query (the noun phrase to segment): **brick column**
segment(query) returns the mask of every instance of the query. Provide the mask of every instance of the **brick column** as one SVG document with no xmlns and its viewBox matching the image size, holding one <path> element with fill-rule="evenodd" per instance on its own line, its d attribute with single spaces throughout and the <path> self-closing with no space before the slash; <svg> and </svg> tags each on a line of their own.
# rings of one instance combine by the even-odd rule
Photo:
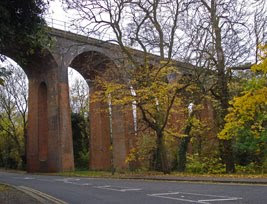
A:
<svg viewBox="0 0 267 204">
<path fill-rule="evenodd" d="M 99 170 L 107 170 L 111 169 L 111 149 L 110 126 L 110 119 L 109 114 L 108 103 L 104 103 L 99 101 L 94 101 L 93 99 L 96 92 L 96 88 L 90 85 L 90 112 L 89 110 L 90 118 L 90 145 L 89 149 L 90 153 L 89 160 L 89 165 L 90 169 Z"/>
<path fill-rule="evenodd" d="M 30 172 L 36 172 L 40 170 L 39 152 L 38 147 L 38 88 L 39 82 L 38 80 L 30 79 L 29 77 L 29 85 L 28 110 L 28 118 L 27 145 L 26 150 L 27 148 L 27 171 Z"/>
<path fill-rule="evenodd" d="M 120 169 L 122 169 L 129 168 L 129 164 L 125 162 L 127 157 L 130 152 L 130 151 L 135 145 L 135 134 L 134 127 L 133 110 L 131 105 L 128 106 L 124 108 L 122 106 L 116 105 L 112 107 L 112 128 L 113 150 L 113 159 L 114 167 Z"/>
<path fill-rule="evenodd" d="M 69 91 L 68 82 L 61 82 L 59 83 L 58 84 L 58 94 L 59 116 L 59 129 L 60 141 L 61 149 L 60 147 L 61 153 L 60 152 L 61 158 L 60 172 L 61 171 L 69 171 L 74 170 L 74 162 L 73 147 L 72 134 L 71 117 L 71 113 L 69 99 Z M 67 73 L 67 68 L 66 71 Z"/>
<path fill-rule="evenodd" d="M 60 69 L 54 61 L 50 58 L 45 58 L 40 58 L 27 69 L 27 73 L 29 81 L 29 101 L 28 124 L 27 147 L 27 172 L 56 172 L 73 170 L 74 166 L 71 125 L 69 100 L 68 85 L 67 77 L 66 80 L 61 80 L 61 75 L 67 75 L 67 68 Z"/>
</svg>

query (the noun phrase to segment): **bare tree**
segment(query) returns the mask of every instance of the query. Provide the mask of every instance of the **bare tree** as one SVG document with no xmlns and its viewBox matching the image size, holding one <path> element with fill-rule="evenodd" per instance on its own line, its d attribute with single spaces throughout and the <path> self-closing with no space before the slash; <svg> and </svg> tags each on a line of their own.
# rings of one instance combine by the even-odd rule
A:
<svg viewBox="0 0 267 204">
<path fill-rule="evenodd" d="M 199 0 L 191 4 L 184 22 L 184 31 L 187 37 L 186 48 L 184 54 L 184 58 L 188 61 L 201 68 L 196 73 L 200 75 L 208 74 L 212 76 L 211 80 L 206 81 L 207 77 L 197 77 L 204 80 L 200 81 L 202 85 L 204 92 L 211 94 L 217 103 L 217 121 L 219 129 L 223 128 L 225 123 L 224 118 L 228 112 L 229 102 L 231 98 L 229 87 L 229 83 L 233 77 L 235 70 L 244 70 L 249 69 L 254 61 L 253 57 L 255 48 L 254 38 L 257 44 L 263 40 L 264 27 L 261 27 L 265 24 L 263 10 L 252 10 L 253 1 L 235 0 Z M 234 159 L 232 149 L 232 144 L 231 140 L 221 140 L 222 152 L 222 157 L 226 165 L 226 172 L 234 172 Z M 255 32 L 253 36 L 253 16 L 254 18 L 254 30 Z"/>
<path fill-rule="evenodd" d="M 69 77 L 72 81 L 69 92 L 70 96 L 70 103 L 71 109 L 73 113 L 78 113 L 83 115 L 84 116 L 88 116 L 89 108 L 89 89 L 87 84 L 86 81 L 80 78 L 77 78 L 73 72 L 73 70 L 69 70 Z"/>
<path fill-rule="evenodd" d="M 266 43 L 267 39 L 267 5 L 266 1 L 262 0 L 259 1 L 255 0 L 252 8 L 254 9 L 253 16 L 253 25 L 255 40 L 255 60 L 256 64 L 258 62 L 258 58 L 260 54 L 259 51 L 259 45 L 262 44 Z"/>
<path fill-rule="evenodd" d="M 28 81 L 26 75 L 22 69 L 18 65 L 14 65 L 10 63 L 6 66 L 7 70 L 11 72 L 11 74 L 5 77 L 5 84 L 0 87 L 0 125 L 1 129 L 5 134 L 15 145 L 15 151 L 17 151 L 22 162 L 25 164 L 26 160 L 25 159 L 25 147 L 27 135 L 27 125 L 28 121 L 27 117 L 28 105 Z"/>
</svg>

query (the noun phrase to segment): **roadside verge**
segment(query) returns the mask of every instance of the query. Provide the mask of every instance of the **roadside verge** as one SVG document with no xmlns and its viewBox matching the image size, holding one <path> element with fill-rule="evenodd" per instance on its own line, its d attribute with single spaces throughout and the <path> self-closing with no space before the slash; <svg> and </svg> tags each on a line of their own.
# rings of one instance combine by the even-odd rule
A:
<svg viewBox="0 0 267 204">
<path fill-rule="evenodd" d="M 0 182 L 2 184 L 9 187 L 11 189 L 12 189 L 16 190 L 25 194 L 37 202 L 35 202 L 33 203 L 40 204 L 69 204 L 66 202 L 49 195 L 34 189 L 24 186 L 16 186 Z M 10 202 L 9 198 L 6 198 L 7 203 L 11 203 Z"/>
</svg>

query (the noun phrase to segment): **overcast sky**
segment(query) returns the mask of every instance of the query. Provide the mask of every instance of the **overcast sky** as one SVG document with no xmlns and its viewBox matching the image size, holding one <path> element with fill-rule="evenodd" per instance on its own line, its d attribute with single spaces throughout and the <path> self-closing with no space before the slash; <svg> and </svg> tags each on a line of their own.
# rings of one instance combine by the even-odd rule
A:
<svg viewBox="0 0 267 204">
<path fill-rule="evenodd" d="M 54 0 L 49 3 L 50 5 L 50 7 L 48 11 L 47 18 L 52 18 L 57 20 L 66 21 L 68 20 L 68 15 L 64 10 L 62 6 L 62 2 L 61 4 L 59 0 Z"/>
</svg>

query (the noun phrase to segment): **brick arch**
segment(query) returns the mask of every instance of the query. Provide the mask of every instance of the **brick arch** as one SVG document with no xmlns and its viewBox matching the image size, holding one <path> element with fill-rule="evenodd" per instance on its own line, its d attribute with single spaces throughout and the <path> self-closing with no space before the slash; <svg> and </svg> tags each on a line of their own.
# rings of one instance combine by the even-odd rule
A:
<svg viewBox="0 0 267 204">
<path fill-rule="evenodd" d="M 71 66 L 71 64 L 75 59 L 76 58 L 87 53 L 94 53 L 98 55 L 103 57 L 103 59 L 107 59 L 114 63 L 116 66 L 120 66 L 119 58 L 120 60 L 122 57 L 120 52 L 117 51 L 119 50 L 115 48 L 117 47 L 107 46 L 102 45 L 98 46 L 89 44 L 76 45 L 78 44 L 73 44 L 69 50 L 65 53 L 65 60 L 67 64 L 65 65 L 70 66 Z"/>
<path fill-rule="evenodd" d="M 110 118 L 108 99 L 105 102 L 100 102 L 90 101 L 90 108 L 89 112 L 90 118 L 90 145 L 89 150 L 90 154 L 89 159 L 89 168 L 99 170 L 108 170 L 112 168 L 112 161 L 115 168 L 128 168 L 128 166 L 125 162 L 126 158 L 129 153 L 131 147 L 129 144 L 134 132 L 134 126 L 131 108 L 128 113 L 123 112 L 123 108 L 119 106 L 112 106 L 112 115 Z M 91 50 L 83 52 L 78 55 L 71 61 L 70 66 L 72 68 L 79 72 L 86 80 L 89 86 L 91 99 L 99 88 L 94 83 L 95 76 L 102 77 L 108 80 L 108 79 L 115 78 L 119 70 L 117 64 L 111 58 L 100 52 Z M 112 152 L 110 146 L 112 145 Z"/>
<path fill-rule="evenodd" d="M 117 65 L 107 56 L 99 52 L 90 50 L 92 51 L 86 51 L 81 53 L 74 58 L 71 62 L 69 66 L 79 72 L 85 79 L 94 80 L 95 77 L 103 75 L 106 71 L 108 69 Z"/>
</svg>

